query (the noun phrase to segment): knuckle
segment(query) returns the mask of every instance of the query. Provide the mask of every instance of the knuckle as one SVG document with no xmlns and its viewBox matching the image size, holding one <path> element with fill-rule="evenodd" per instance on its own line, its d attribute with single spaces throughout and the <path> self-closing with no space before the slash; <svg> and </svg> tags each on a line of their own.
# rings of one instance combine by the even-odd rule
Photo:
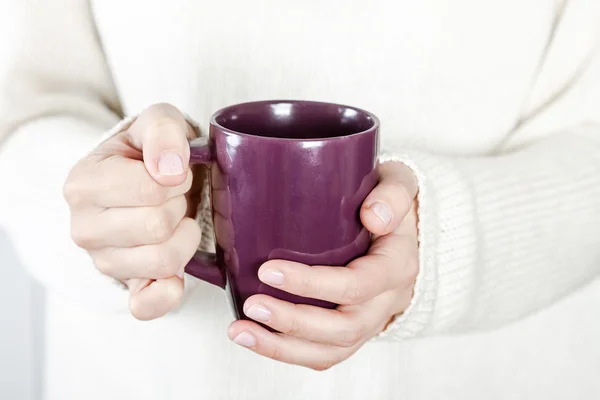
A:
<svg viewBox="0 0 600 400">
<path fill-rule="evenodd" d="M 102 257 L 95 257 L 93 260 L 97 270 L 98 270 L 101 274 L 109 276 L 112 274 L 113 268 L 113 264 L 108 260 Z"/>
<path fill-rule="evenodd" d="M 292 317 L 289 323 L 286 327 L 283 328 L 284 333 L 288 335 L 295 336 L 296 336 L 305 331 L 304 326 L 305 328 L 305 322 L 301 319 L 297 317 Z"/>
<path fill-rule="evenodd" d="M 310 296 L 314 290 L 313 289 L 313 283 L 309 275 L 307 274 L 302 274 L 298 282 L 298 295 L 305 297 Z"/>
<path fill-rule="evenodd" d="M 294 293 L 303 297 L 318 298 L 322 298 L 325 291 L 323 279 L 318 272 L 313 269 L 314 267 L 307 266 L 305 271 L 296 271 L 286 274 L 286 276 L 290 276 L 288 287 L 294 289 Z"/>
<path fill-rule="evenodd" d="M 178 122 L 178 121 L 166 116 L 160 117 L 154 119 L 152 123 L 152 129 L 158 134 L 162 135 L 166 134 L 170 134 L 182 130 L 182 126 Z"/>
<path fill-rule="evenodd" d="M 270 351 L 269 350 L 268 357 L 276 361 L 284 361 L 283 358 L 283 354 L 279 346 L 275 345 Z"/>
<path fill-rule="evenodd" d="M 186 133 L 186 127 L 185 118 L 177 108 L 167 103 L 159 103 L 148 108 L 148 128 L 152 135 L 160 136 L 174 134 L 179 134 L 182 132 Z"/>
<path fill-rule="evenodd" d="M 361 282 L 356 278 L 355 274 L 348 274 L 344 281 L 344 289 L 342 294 L 343 304 L 351 305 L 363 303 L 366 299 L 367 295 L 366 282 Z"/>
<path fill-rule="evenodd" d="M 78 247 L 85 249 L 91 247 L 92 243 L 92 239 L 89 231 L 84 228 L 79 224 L 73 221 L 71 224 L 71 229 L 70 234 L 73 241 Z"/>
<path fill-rule="evenodd" d="M 165 202 L 167 198 L 165 190 L 158 184 L 153 181 L 151 181 L 142 185 L 141 186 L 139 191 L 140 199 L 140 204 L 148 206 L 154 206 L 159 205 Z"/>
<path fill-rule="evenodd" d="M 151 239 L 155 243 L 161 243 L 166 241 L 172 236 L 174 228 L 172 221 L 169 217 L 168 213 L 162 210 L 153 210 L 147 217 L 145 220 L 145 228 L 147 233 Z"/>
<path fill-rule="evenodd" d="M 175 275 L 179 269 L 179 264 L 178 257 L 177 253 L 170 248 L 166 246 L 158 246 L 153 257 L 152 256 L 151 264 L 152 272 L 159 278 L 163 278 L 170 277 Z"/>
<path fill-rule="evenodd" d="M 340 332 L 338 336 L 339 340 L 337 344 L 342 347 L 352 347 L 356 345 L 363 339 L 366 329 L 364 325 L 360 324 L 361 325 L 352 326 Z"/>
<path fill-rule="evenodd" d="M 63 196 L 67 203 L 72 207 L 77 207 L 84 203 L 85 198 L 83 189 L 80 183 L 76 180 L 69 179 L 65 183 L 63 187 Z"/>
</svg>

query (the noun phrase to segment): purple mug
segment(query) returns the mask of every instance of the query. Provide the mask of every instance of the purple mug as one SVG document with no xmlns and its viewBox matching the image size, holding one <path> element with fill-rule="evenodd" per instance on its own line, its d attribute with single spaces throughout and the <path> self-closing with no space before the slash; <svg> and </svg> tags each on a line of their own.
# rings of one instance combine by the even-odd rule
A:
<svg viewBox="0 0 600 400">
<path fill-rule="evenodd" d="M 304 101 L 261 101 L 230 106 L 217 112 L 211 117 L 209 137 L 190 141 L 192 164 L 206 164 L 210 169 L 211 196 L 216 244 L 216 254 L 198 252 L 186 267 L 186 273 L 225 289 L 236 318 L 247 319 L 243 312 L 243 303 L 254 294 L 266 294 L 289 302 L 333 308 L 337 305 L 324 301 L 296 296 L 262 283 L 258 278 L 258 269 L 266 260 L 283 259 L 313 265 L 344 266 L 352 260 L 365 254 L 370 244 L 370 234 L 360 223 L 359 211 L 363 201 L 377 183 L 376 167 L 378 148 L 379 121 L 373 114 L 353 107 L 328 103 Z"/>
</svg>

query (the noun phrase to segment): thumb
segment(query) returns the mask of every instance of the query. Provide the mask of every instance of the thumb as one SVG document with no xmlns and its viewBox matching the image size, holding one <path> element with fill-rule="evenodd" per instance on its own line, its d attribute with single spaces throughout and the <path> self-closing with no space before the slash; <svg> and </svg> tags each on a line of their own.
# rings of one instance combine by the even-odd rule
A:
<svg viewBox="0 0 600 400">
<path fill-rule="evenodd" d="M 177 186 L 183 183 L 186 179 L 189 168 L 190 149 L 187 138 L 193 136 L 193 130 L 181 112 L 175 107 L 169 104 L 155 104 L 142 112 L 128 130 L 133 146 L 142 151 L 144 164 L 149 174 L 160 184 L 164 186 Z"/>
<path fill-rule="evenodd" d="M 394 231 L 399 227 L 410 210 L 418 190 L 416 179 L 411 169 L 402 163 L 396 162 L 387 162 L 379 165 L 379 170 L 380 180 L 377 186 L 372 190 L 363 203 L 360 212 L 361 221 L 366 228 L 372 233 L 376 235 L 384 235 Z"/>
</svg>

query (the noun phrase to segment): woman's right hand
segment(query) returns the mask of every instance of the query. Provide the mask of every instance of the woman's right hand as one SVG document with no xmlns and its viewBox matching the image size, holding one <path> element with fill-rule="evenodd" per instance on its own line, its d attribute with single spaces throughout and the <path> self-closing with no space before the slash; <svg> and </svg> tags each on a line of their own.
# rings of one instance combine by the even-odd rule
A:
<svg viewBox="0 0 600 400">
<path fill-rule="evenodd" d="M 201 234 L 199 226 L 190 216 L 195 215 L 199 190 L 193 183 L 192 172 L 188 166 L 190 154 L 188 139 L 195 136 L 195 132 L 177 108 L 167 104 L 158 104 L 148 108 L 126 129 L 101 144 L 91 153 L 79 161 L 71 171 L 64 186 L 64 195 L 71 210 L 71 231 L 74 242 L 89 253 L 99 271 L 124 283 L 129 289 L 131 314 L 141 320 L 149 320 L 163 316 L 179 304 L 183 294 L 183 269 L 198 248 Z"/>
</svg>

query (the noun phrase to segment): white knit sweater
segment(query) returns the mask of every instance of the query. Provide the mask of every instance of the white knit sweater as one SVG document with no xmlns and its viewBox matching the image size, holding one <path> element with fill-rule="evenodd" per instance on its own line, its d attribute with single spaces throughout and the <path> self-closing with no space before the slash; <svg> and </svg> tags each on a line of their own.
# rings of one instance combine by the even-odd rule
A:
<svg viewBox="0 0 600 400">
<path fill-rule="evenodd" d="M 352 0 L 285 2 L 270 0 L 195 1 L 191 0 L 116 1 L 23 0 L 8 50 L 12 63 L 0 79 L 0 138 L 8 137 L 0 148 L 0 223 L 8 232 L 29 271 L 50 290 L 47 378 L 48 398 L 179 399 L 361 399 L 600 398 L 600 288 L 600 238 L 600 2 L 592 0 L 418 1 Z M 382 160 L 400 160 L 413 168 L 419 180 L 420 271 L 411 307 L 383 333 L 383 343 L 371 343 L 346 362 L 323 374 L 266 360 L 228 342 L 225 329 L 230 320 L 224 296 L 218 290 L 187 276 L 185 305 L 164 319 L 144 324 L 128 318 L 126 295 L 95 271 L 88 257 L 68 239 L 68 214 L 59 191 L 69 168 L 121 119 L 157 102 L 171 102 L 206 128 L 212 111 L 235 102 L 269 98 L 311 99 L 352 104 L 372 111 L 382 120 Z"/>
</svg>

